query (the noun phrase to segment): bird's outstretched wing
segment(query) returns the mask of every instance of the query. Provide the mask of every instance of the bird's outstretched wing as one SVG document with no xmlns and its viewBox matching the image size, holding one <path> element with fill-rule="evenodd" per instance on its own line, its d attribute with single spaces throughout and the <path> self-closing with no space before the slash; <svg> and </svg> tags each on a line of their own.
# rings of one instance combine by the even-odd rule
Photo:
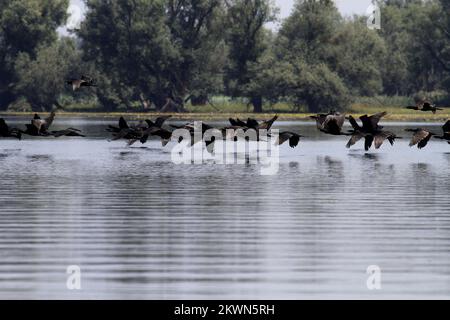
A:
<svg viewBox="0 0 450 320">
<path fill-rule="evenodd" d="M 68 129 L 56 131 L 52 131 L 51 134 L 55 137 L 57 138 L 62 136 L 77 137 L 85 137 L 85 135 L 81 134 L 81 131 L 77 129 L 69 128 Z"/>
<path fill-rule="evenodd" d="M 128 129 L 129 127 L 126 120 L 122 117 L 120 117 L 119 122 L 119 128 L 122 129 Z"/>
<path fill-rule="evenodd" d="M 157 118 L 156 118 L 155 122 L 156 126 L 161 127 L 162 127 L 162 126 L 166 120 L 172 117 L 171 115 L 166 115 L 168 116 L 161 116 Z"/>
<path fill-rule="evenodd" d="M 393 145 L 396 137 L 392 132 L 387 131 L 384 131 L 377 133 L 374 138 L 375 142 L 375 148 L 378 149 L 379 149 L 385 140 L 386 140 L 387 138 L 391 145 Z"/>
<path fill-rule="evenodd" d="M 0 135 L 4 135 L 5 136 L 9 134 L 9 128 L 4 119 L 2 118 L 0 118 Z"/>
<path fill-rule="evenodd" d="M 388 114 L 386 113 L 388 112 L 382 112 L 370 116 L 364 115 L 360 117 L 361 122 L 362 121 L 364 129 L 369 132 L 374 131 L 378 129 L 378 124 L 382 117 L 383 117 Z"/>
<path fill-rule="evenodd" d="M 114 137 L 109 140 L 114 141 L 124 138 L 130 133 L 128 129 L 123 129 L 119 132 L 114 134 L 113 136 Z"/>
<path fill-rule="evenodd" d="M 44 121 L 43 126 L 45 130 L 45 131 L 49 130 L 49 129 L 53 122 L 56 115 L 57 114 L 53 111 L 52 111 L 49 117 L 47 117 Z"/>
<path fill-rule="evenodd" d="M 288 132 L 281 132 L 278 136 L 278 138 L 276 142 L 277 145 L 281 145 L 285 143 L 291 136 L 292 135 Z"/>
<path fill-rule="evenodd" d="M 258 121 L 254 119 L 250 118 L 249 119 L 248 117 L 246 126 L 250 128 L 257 129 L 259 125 Z"/>
<path fill-rule="evenodd" d="M 349 121 L 353 129 L 357 131 L 360 130 L 361 130 L 361 128 L 354 118 L 352 118 L 354 117 L 350 115 L 349 117 Z"/>
<path fill-rule="evenodd" d="M 353 133 L 346 146 L 348 148 L 349 148 L 355 144 L 361 139 L 364 137 L 364 134 L 358 131 L 358 132 Z"/>
<path fill-rule="evenodd" d="M 259 125 L 258 124 L 258 129 L 266 130 L 270 130 L 274 122 L 278 119 L 278 114 L 271 119 L 263 122 Z"/>
<path fill-rule="evenodd" d="M 238 126 L 237 120 L 233 119 L 234 118 L 229 118 L 229 122 L 231 125 L 232 126 Z"/>
<path fill-rule="evenodd" d="M 419 148 L 420 149 L 426 146 L 426 145 L 428 141 L 427 139 L 425 143 L 420 144 L 423 141 L 430 135 L 430 132 L 427 131 L 422 129 L 420 129 L 416 131 L 412 137 L 410 142 L 409 145 L 411 147 L 416 145 L 419 144 L 418 149 Z"/>
<path fill-rule="evenodd" d="M 374 136 L 372 135 L 366 135 L 365 138 L 365 150 L 368 151 L 372 145 L 374 138 Z"/>
<path fill-rule="evenodd" d="M 322 130 L 324 129 L 324 123 L 326 119 L 327 115 L 322 114 L 318 114 L 314 116 L 310 116 L 310 118 L 315 120 L 316 121 L 316 125 L 317 129 Z"/>
<path fill-rule="evenodd" d="M 296 147 L 298 144 L 300 140 L 301 136 L 295 133 L 286 131 L 285 132 L 281 132 L 278 137 L 278 139 L 276 143 L 277 145 L 281 145 L 285 143 L 285 142 L 289 140 L 289 146 L 292 148 Z"/>
<path fill-rule="evenodd" d="M 449 132 L 450 132 L 450 120 L 448 120 L 443 126 L 442 128 L 444 133 Z"/>
<path fill-rule="evenodd" d="M 345 116 L 337 115 L 327 115 L 323 124 L 323 127 L 327 132 L 335 134 L 339 134 L 340 133 L 345 120 Z"/>
</svg>

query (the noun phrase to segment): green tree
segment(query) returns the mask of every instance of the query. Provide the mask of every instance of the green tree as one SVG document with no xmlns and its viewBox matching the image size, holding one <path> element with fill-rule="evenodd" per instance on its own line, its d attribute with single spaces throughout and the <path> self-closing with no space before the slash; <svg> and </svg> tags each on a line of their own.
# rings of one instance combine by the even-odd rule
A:
<svg viewBox="0 0 450 320">
<path fill-rule="evenodd" d="M 339 38 L 351 37 L 345 35 L 343 28 L 344 22 L 332 0 L 298 0 L 291 14 L 283 23 L 275 43 L 275 52 L 276 58 L 289 63 L 291 67 L 285 67 L 285 78 L 290 79 L 288 84 L 284 86 L 287 93 L 283 93 L 297 108 L 301 105 L 306 105 L 311 112 L 315 112 L 332 109 L 336 110 L 345 108 L 349 102 L 349 91 L 344 80 L 348 79 L 349 84 L 357 72 L 350 72 L 346 65 L 340 63 L 339 59 L 344 57 L 349 61 L 354 57 L 345 57 L 344 48 L 340 45 Z"/>
<path fill-rule="evenodd" d="M 57 34 L 56 29 L 66 21 L 68 4 L 69 0 L 2 0 L 0 3 L 0 103 L 0 109 L 6 109 L 9 104 L 16 98 L 13 91 L 17 79 L 15 73 L 15 61 L 19 54 L 24 53 L 28 54 L 32 60 L 36 55 L 38 48 L 42 46 L 49 45 L 57 39 Z"/>
<path fill-rule="evenodd" d="M 441 88 L 448 77 L 450 69 L 448 50 L 450 50 L 449 42 L 450 38 L 446 33 L 450 28 L 448 15 L 449 9 L 445 6 L 446 0 L 440 1 L 401 0 L 395 1 L 384 1 L 381 7 L 382 21 L 381 35 L 385 40 L 387 51 L 382 68 L 384 91 L 388 94 L 413 95 L 420 91 L 430 92 Z"/>
<path fill-rule="evenodd" d="M 330 49 L 333 45 L 333 40 L 342 23 L 342 19 L 335 5 L 333 0 L 296 0 L 293 10 L 289 17 L 284 21 L 278 35 L 277 44 L 278 50 L 285 59 L 292 60 L 300 56 L 305 62 L 312 63 L 323 62 L 328 60 L 330 54 Z"/>
<path fill-rule="evenodd" d="M 366 27 L 366 18 L 361 18 L 355 17 L 341 23 L 337 29 L 334 36 L 328 41 L 330 46 L 327 50 L 328 56 L 325 60 L 330 69 L 337 73 L 347 87 L 353 96 L 372 96 L 381 93 L 383 88 L 382 74 L 380 68 L 386 55 L 386 47 L 385 42 L 375 30 L 371 30 Z"/>
<path fill-rule="evenodd" d="M 82 46 L 87 60 L 93 61 L 103 75 L 107 89 L 99 89 L 100 100 L 112 108 L 115 101 L 119 100 L 128 107 L 135 100 L 149 98 L 159 110 L 169 99 L 176 99 L 181 109 L 184 96 L 194 91 L 208 90 L 217 86 L 217 81 L 202 82 L 207 73 L 211 74 L 215 67 L 211 62 L 220 41 L 218 35 L 221 31 L 219 17 L 222 3 L 217 0 L 175 0 L 169 1 L 157 0 L 113 1 L 91 0 L 86 2 L 88 10 L 78 34 L 82 40 Z"/>
<path fill-rule="evenodd" d="M 262 96 L 251 92 L 246 92 L 245 89 L 250 82 L 253 76 L 249 69 L 250 65 L 258 61 L 268 47 L 268 34 L 264 27 L 266 23 L 274 21 L 276 11 L 270 0 L 233 0 L 228 3 L 227 22 L 229 29 L 227 33 L 227 43 L 229 47 L 229 62 L 225 70 L 225 81 L 227 93 L 235 97 L 244 96 L 248 95 L 254 108 L 254 112 L 262 112 Z"/>
<path fill-rule="evenodd" d="M 178 96 L 185 97 L 187 94 L 195 96 L 206 96 L 212 93 L 218 92 L 222 86 L 222 76 L 221 72 L 226 60 L 224 58 L 224 52 L 226 48 L 223 41 L 224 17 L 224 8 L 221 0 L 168 0 L 166 5 L 167 9 L 167 25 L 170 31 L 173 43 L 174 43 L 179 54 L 179 58 L 176 65 L 171 68 L 171 75 L 173 90 Z"/>
<path fill-rule="evenodd" d="M 74 40 L 70 38 L 63 38 L 48 46 L 40 47 L 37 49 L 36 58 L 34 59 L 27 53 L 21 52 L 18 56 L 15 63 L 15 70 L 18 80 L 15 86 L 14 91 L 17 95 L 25 97 L 34 110 L 40 111 L 47 110 L 51 110 L 56 106 L 60 106 L 59 101 L 60 95 L 65 92 L 70 92 L 64 81 L 72 75 L 81 73 L 80 66 L 82 65 L 81 58 L 81 54 L 77 49 Z"/>
</svg>

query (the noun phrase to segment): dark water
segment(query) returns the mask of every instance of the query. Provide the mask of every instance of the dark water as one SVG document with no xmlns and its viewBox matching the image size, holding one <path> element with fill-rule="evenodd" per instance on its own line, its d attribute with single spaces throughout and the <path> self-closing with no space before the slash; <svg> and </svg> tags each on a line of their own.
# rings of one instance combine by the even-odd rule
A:
<svg viewBox="0 0 450 320">
<path fill-rule="evenodd" d="M 312 124 L 288 122 L 278 124 L 278 128 L 300 132 L 307 136 L 296 150 L 285 145 L 281 148 L 279 173 L 272 176 L 260 175 L 259 164 L 220 165 L 209 162 L 202 164 L 176 165 L 171 162 L 171 144 L 162 149 L 157 140 L 130 148 L 123 141 L 107 143 L 104 129 L 107 121 L 57 120 L 55 127 L 77 126 L 84 130 L 91 138 L 0 140 L 1 207 L 0 224 L 0 298 L 41 298 L 236 299 L 363 298 L 450 298 L 450 144 L 432 140 L 425 150 L 409 149 L 407 139 L 399 140 L 393 148 L 388 143 L 379 150 L 364 153 L 362 141 L 350 150 L 345 148 L 346 138 L 326 136 L 317 132 Z M 378 265 L 381 269 L 381 290 L 368 290 L 366 286 L 368 265 Z M 70 264 L 81 267 L 81 290 L 68 290 L 66 269 Z M 386 127 L 406 137 L 403 128 L 418 125 L 387 123 Z M 428 125 L 438 132 L 437 125 Z"/>
</svg>

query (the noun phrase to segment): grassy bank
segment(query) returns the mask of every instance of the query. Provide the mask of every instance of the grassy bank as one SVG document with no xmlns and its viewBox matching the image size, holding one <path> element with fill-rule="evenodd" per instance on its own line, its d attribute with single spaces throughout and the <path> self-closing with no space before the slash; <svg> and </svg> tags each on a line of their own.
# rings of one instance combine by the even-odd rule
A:
<svg viewBox="0 0 450 320">
<path fill-rule="evenodd" d="M 230 117 L 238 117 L 242 119 L 249 117 L 254 117 L 260 119 L 264 119 L 272 117 L 274 113 L 279 114 L 280 120 L 291 120 L 304 121 L 309 120 L 310 113 L 291 113 L 275 108 L 264 113 L 260 114 L 245 112 L 245 105 L 241 105 L 238 109 L 237 105 L 231 110 L 220 110 L 222 111 L 211 110 L 212 107 L 205 107 L 192 109 L 185 113 L 171 113 L 174 120 L 184 120 L 188 121 L 193 120 L 226 120 Z M 367 106 L 355 104 L 345 114 L 351 114 L 358 117 L 363 114 L 371 114 L 383 111 L 389 112 L 384 120 L 389 121 L 411 121 L 442 122 L 450 119 L 450 107 L 435 114 L 428 112 L 421 112 L 398 107 Z M 115 119 L 124 116 L 129 119 L 140 119 L 153 118 L 162 114 L 155 112 L 142 113 L 138 112 L 76 112 L 60 111 L 58 115 L 60 117 L 90 118 L 105 119 Z M 0 112 L 0 117 L 9 116 L 17 116 L 30 117 L 35 113 L 31 112 Z"/>
</svg>

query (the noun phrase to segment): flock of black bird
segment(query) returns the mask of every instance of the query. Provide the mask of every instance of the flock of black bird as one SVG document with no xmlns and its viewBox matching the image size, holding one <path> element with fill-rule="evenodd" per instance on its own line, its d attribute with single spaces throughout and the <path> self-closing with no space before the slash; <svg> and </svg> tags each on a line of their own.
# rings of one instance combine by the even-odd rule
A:
<svg viewBox="0 0 450 320">
<path fill-rule="evenodd" d="M 351 136 L 346 146 L 349 148 L 364 138 L 364 146 L 366 151 L 374 145 L 377 150 L 387 139 L 392 146 L 397 138 L 401 138 L 379 125 L 380 120 L 388 113 L 382 112 L 370 116 L 366 115 L 359 117 L 361 125 L 351 116 L 346 116 L 337 112 L 330 112 L 326 114 L 320 114 L 309 117 L 316 121 L 317 129 L 326 134 Z M 119 118 L 118 126 L 109 125 L 106 130 L 112 133 L 111 141 L 122 139 L 127 140 L 129 146 L 139 141 L 142 145 L 146 143 L 150 136 L 160 137 L 163 147 L 173 138 L 174 129 L 186 129 L 191 138 L 190 145 L 197 143 L 195 133 L 196 123 L 188 123 L 180 126 L 172 125 L 162 127 L 171 115 L 157 117 L 155 121 L 149 120 L 141 121 L 137 124 L 129 125 L 123 117 Z M 62 130 L 50 130 L 51 126 L 54 121 L 56 113 L 52 112 L 47 118 L 43 119 L 36 113 L 29 124 L 25 124 L 26 129 L 12 128 L 0 117 L 0 137 L 22 139 L 22 135 L 41 137 L 59 137 L 63 136 L 78 137 L 85 137 L 79 129 L 69 128 Z M 222 134 L 223 139 L 237 141 L 240 137 L 238 133 L 241 132 L 243 138 L 248 140 L 251 135 L 247 135 L 249 130 L 255 130 L 254 140 L 260 141 L 259 130 L 266 130 L 267 136 L 271 136 L 271 128 L 279 116 L 275 116 L 269 120 L 260 122 L 249 117 L 245 122 L 238 118 L 229 118 L 230 126 L 217 128 L 201 122 L 201 141 L 208 130 L 215 129 Z M 442 126 L 443 134 L 439 135 L 424 128 L 404 129 L 413 133 L 410 146 L 417 145 L 419 149 L 424 148 L 432 137 L 447 141 L 450 145 L 450 119 Z M 298 145 L 302 135 L 289 131 L 280 131 L 276 144 L 281 145 L 288 141 L 290 147 L 294 148 Z M 215 142 L 216 135 L 204 140 L 207 147 Z M 343 127 L 346 119 L 353 129 L 344 132 Z M 182 141 L 183 137 L 177 136 L 178 143 Z"/>
<path fill-rule="evenodd" d="M 359 117 L 361 125 L 351 116 L 347 116 L 337 112 L 331 111 L 326 114 L 319 114 L 309 117 L 316 121 L 317 129 L 326 134 L 351 136 L 346 146 L 349 148 L 364 138 L 364 144 L 366 152 L 374 145 L 377 150 L 387 139 L 392 146 L 397 138 L 401 138 L 379 125 L 380 120 L 388 113 L 382 112 L 370 116 L 366 115 Z M 106 130 L 112 133 L 111 141 L 122 139 L 128 140 L 128 146 L 138 141 L 142 144 L 146 143 L 151 135 L 160 137 L 163 147 L 172 139 L 174 131 L 169 129 L 186 129 L 191 138 L 190 145 L 196 144 L 198 138 L 195 134 L 196 128 L 196 123 L 190 123 L 180 126 L 171 125 L 163 128 L 164 123 L 172 116 L 168 115 L 159 117 L 155 121 L 146 120 L 130 126 L 122 116 L 117 126 L 109 125 Z M 260 130 L 266 130 L 267 136 L 271 136 L 271 128 L 279 116 L 275 116 L 269 120 L 260 122 L 249 117 L 245 122 L 238 118 L 229 118 L 230 126 L 216 128 L 201 122 L 201 140 L 205 141 L 207 148 L 215 142 L 216 135 L 203 139 L 208 130 L 215 129 L 222 134 L 223 139 L 237 141 L 241 136 L 248 140 L 251 135 L 246 134 L 251 130 L 255 133 L 253 137 L 255 141 L 260 141 Z M 52 137 L 68 136 L 73 137 L 84 137 L 80 130 L 75 128 L 70 128 L 51 132 L 50 127 L 54 121 L 56 113 L 51 111 L 50 117 L 43 119 L 36 113 L 30 123 L 25 124 L 26 129 L 10 128 L 4 119 L 0 118 L 0 137 L 22 139 L 22 135 Z M 423 128 L 405 129 L 409 132 L 414 132 L 409 146 L 417 145 L 419 149 L 424 148 L 432 137 L 445 140 L 450 144 L 450 119 L 442 126 L 443 134 L 439 135 Z M 288 141 L 290 147 L 295 148 L 299 143 L 302 135 L 289 131 L 281 131 L 275 144 L 281 145 Z M 74 91 L 84 87 L 96 87 L 95 81 L 91 77 L 83 76 L 81 78 L 67 80 L 66 84 L 71 85 Z M 425 112 L 430 111 L 434 113 L 440 109 L 428 101 L 420 101 L 414 106 L 409 106 L 405 108 Z M 342 131 L 346 119 L 350 122 L 352 129 L 346 132 Z M 177 136 L 178 143 L 182 141 L 183 137 Z"/>
<path fill-rule="evenodd" d="M 70 136 L 74 137 L 76 136 L 81 137 L 85 137 L 79 129 L 72 128 L 68 128 L 63 130 L 54 131 L 50 131 L 50 128 L 54 120 L 56 113 L 52 112 L 49 117 L 43 119 L 37 114 L 34 115 L 34 117 L 29 124 L 25 124 L 26 129 L 24 130 L 16 128 L 10 128 L 4 119 L 0 117 L 0 137 L 9 137 L 16 138 L 21 140 L 23 134 L 31 136 L 54 136 L 52 137 Z"/>
</svg>

